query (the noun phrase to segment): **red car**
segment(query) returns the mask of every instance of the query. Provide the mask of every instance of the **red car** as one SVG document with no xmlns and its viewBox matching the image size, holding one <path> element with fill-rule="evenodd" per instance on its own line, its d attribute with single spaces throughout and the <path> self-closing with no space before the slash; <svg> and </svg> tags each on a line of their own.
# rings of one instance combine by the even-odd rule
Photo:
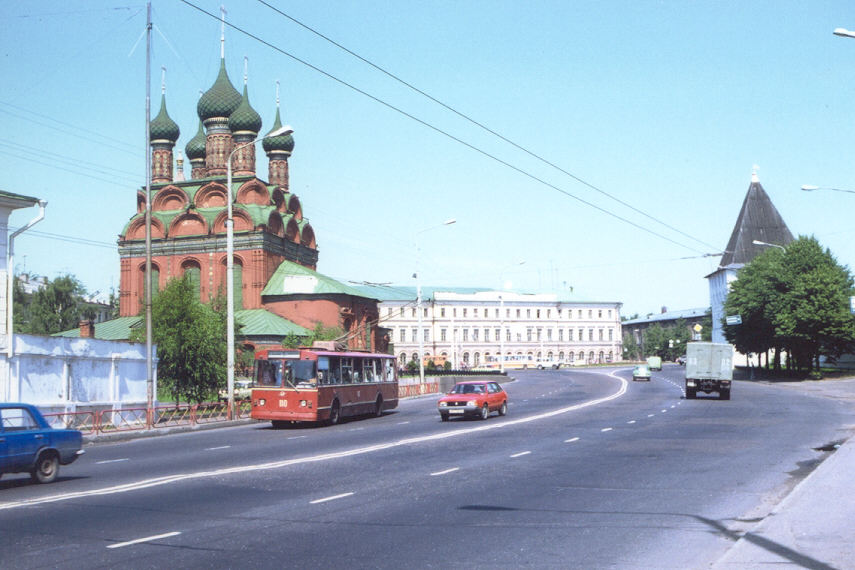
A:
<svg viewBox="0 0 855 570">
<path fill-rule="evenodd" d="M 507 412 L 507 394 L 496 381 L 468 381 L 455 384 L 451 391 L 438 401 L 438 409 L 442 421 L 448 421 L 451 416 L 470 417 L 479 417 L 485 420 L 494 410 L 503 417 Z"/>
</svg>

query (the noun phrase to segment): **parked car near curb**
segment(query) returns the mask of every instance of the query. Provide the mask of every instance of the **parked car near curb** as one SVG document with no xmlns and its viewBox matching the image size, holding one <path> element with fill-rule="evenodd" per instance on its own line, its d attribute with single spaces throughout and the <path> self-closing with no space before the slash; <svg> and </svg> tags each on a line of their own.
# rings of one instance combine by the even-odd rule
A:
<svg viewBox="0 0 855 570">
<path fill-rule="evenodd" d="M 496 411 L 501 417 L 507 413 L 508 396 L 497 381 L 468 381 L 455 384 L 451 391 L 439 400 L 437 406 L 442 421 L 448 421 L 452 416 L 463 417 L 477 417 L 483 420 L 487 419 L 491 412 Z"/>
<path fill-rule="evenodd" d="M 651 372 L 649 366 L 645 364 L 636 366 L 633 370 L 633 381 L 643 380 L 647 381 L 651 381 Z"/>
<path fill-rule="evenodd" d="M 49 483 L 54 481 L 58 474 L 60 465 L 67 465 L 73 462 L 84 453 L 82 449 L 82 434 L 79 430 L 53 428 L 35 406 L 22 403 L 0 403 L 0 476 L 6 473 L 29 472 L 34 482 Z"/>
</svg>

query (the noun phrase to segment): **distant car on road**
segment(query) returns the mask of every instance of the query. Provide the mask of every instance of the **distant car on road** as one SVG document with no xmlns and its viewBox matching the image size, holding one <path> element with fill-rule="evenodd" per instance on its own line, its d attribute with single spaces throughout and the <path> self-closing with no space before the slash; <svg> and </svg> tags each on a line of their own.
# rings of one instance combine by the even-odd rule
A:
<svg viewBox="0 0 855 570">
<path fill-rule="evenodd" d="M 686 363 L 686 355 L 681 355 L 676 358 L 675 362 L 680 365 L 685 365 Z"/>
<path fill-rule="evenodd" d="M 633 381 L 637 381 L 641 380 L 650 381 L 651 379 L 651 372 L 649 366 L 645 364 L 636 366 L 633 370 Z"/>
<path fill-rule="evenodd" d="M 54 481 L 58 474 L 60 465 L 67 465 L 73 462 L 84 453 L 82 449 L 82 433 L 76 430 L 52 428 L 36 407 L 28 404 L 18 403 L 0 403 L 0 475 L 7 473 L 29 472 L 34 482 L 49 483 Z"/>
<path fill-rule="evenodd" d="M 455 384 L 451 391 L 439 400 L 437 406 L 442 421 L 448 421 L 452 416 L 465 417 L 478 417 L 483 420 L 488 418 L 491 412 L 496 411 L 501 417 L 507 413 L 508 396 L 497 381 L 468 381 Z"/>
</svg>

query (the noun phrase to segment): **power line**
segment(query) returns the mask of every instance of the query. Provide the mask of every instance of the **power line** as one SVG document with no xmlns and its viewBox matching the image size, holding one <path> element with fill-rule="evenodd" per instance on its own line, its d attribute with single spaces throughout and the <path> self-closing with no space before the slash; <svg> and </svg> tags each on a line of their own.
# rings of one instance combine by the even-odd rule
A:
<svg viewBox="0 0 855 570">
<path fill-rule="evenodd" d="M 532 151 L 518 144 L 501 134 L 469 116 L 459 111 L 394 74 L 379 66 L 318 31 L 271 5 L 264 0 L 257 0 L 262 4 L 310 32 L 314 34 L 410 89 L 474 125 L 495 136 L 526 154 L 566 175 L 587 187 L 656 222 L 667 228 L 706 246 L 715 248 L 716 247 L 680 230 L 626 202 L 579 177 Z"/>
<path fill-rule="evenodd" d="M 566 190 L 544 180 L 531 173 L 477 147 L 448 132 L 393 105 L 335 76 L 232 23 L 225 22 L 230 28 L 282 54 L 328 78 L 360 94 L 385 107 L 410 119 L 518 173 L 598 211 L 650 234 L 683 248 L 702 253 L 696 249 L 650 229 L 573 194 Z M 220 17 L 209 12 L 187 0 L 180 0 L 185 4 L 191 7 L 215 20 L 220 21 Z"/>
</svg>

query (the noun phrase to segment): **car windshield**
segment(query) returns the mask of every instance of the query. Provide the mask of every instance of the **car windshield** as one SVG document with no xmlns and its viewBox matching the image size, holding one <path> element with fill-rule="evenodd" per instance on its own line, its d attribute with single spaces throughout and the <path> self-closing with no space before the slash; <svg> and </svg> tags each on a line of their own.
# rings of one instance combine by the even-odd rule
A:
<svg viewBox="0 0 855 570">
<path fill-rule="evenodd" d="M 484 385 L 478 384 L 457 384 L 451 391 L 452 394 L 465 394 L 480 393 L 484 393 L 485 389 Z"/>
</svg>

